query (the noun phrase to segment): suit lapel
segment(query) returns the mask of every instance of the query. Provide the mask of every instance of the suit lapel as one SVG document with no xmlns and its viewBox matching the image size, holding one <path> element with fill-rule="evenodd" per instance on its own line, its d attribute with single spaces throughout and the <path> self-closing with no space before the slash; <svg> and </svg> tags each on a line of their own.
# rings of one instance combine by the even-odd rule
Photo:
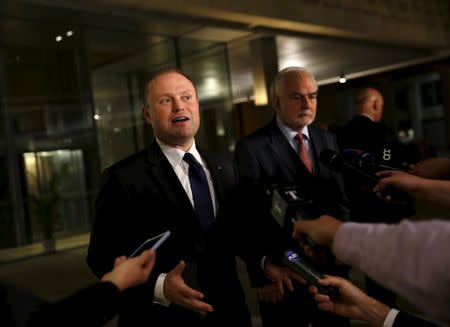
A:
<svg viewBox="0 0 450 327">
<path fill-rule="evenodd" d="M 268 146 L 275 156 L 275 158 L 279 158 L 279 160 L 286 169 L 292 173 L 290 174 L 297 175 L 298 166 L 293 156 L 295 152 L 290 145 L 276 124 L 275 120 L 273 120 L 270 127 L 269 132 L 269 139 Z"/>
<path fill-rule="evenodd" d="M 163 198 L 168 201 L 170 206 L 181 207 L 195 217 L 195 213 L 191 203 L 185 191 L 169 162 L 163 153 L 156 141 L 152 143 L 149 149 L 147 157 L 148 166 L 147 173 L 151 179 L 155 182 L 155 184 L 159 189 Z"/>
<path fill-rule="evenodd" d="M 270 127 L 269 132 L 269 139 L 268 146 L 275 156 L 279 161 L 289 172 L 295 176 L 303 175 L 306 174 L 311 175 L 307 169 L 299 159 L 295 151 L 286 139 L 276 124 L 276 120 L 273 120 Z"/>
<path fill-rule="evenodd" d="M 154 182 L 161 194 L 163 198 L 167 201 L 170 206 L 182 208 L 183 212 L 187 212 L 185 217 L 175 217 L 181 220 L 186 220 L 186 216 L 192 219 L 196 225 L 200 228 L 194 209 L 184 189 L 169 162 L 158 145 L 155 140 L 150 147 L 147 156 L 148 168 L 147 173 Z M 224 202 L 224 196 L 225 192 L 224 187 L 222 166 L 220 161 L 214 157 L 209 155 L 203 151 L 198 150 L 207 165 L 211 175 L 216 199 L 216 203 L 217 219 L 219 219 L 220 208 L 220 204 Z"/>
</svg>

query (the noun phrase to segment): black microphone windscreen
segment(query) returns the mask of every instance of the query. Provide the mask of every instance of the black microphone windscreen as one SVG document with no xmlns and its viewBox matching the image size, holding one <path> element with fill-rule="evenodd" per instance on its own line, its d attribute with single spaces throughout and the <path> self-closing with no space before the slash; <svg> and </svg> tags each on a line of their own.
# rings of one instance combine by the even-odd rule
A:
<svg viewBox="0 0 450 327">
<path fill-rule="evenodd" d="M 361 183 L 371 189 L 379 182 L 380 178 L 374 172 L 375 168 L 381 167 L 373 158 L 370 154 L 357 149 L 346 149 L 340 152 L 339 153 L 330 149 L 324 149 L 319 156 L 319 160 L 327 167 L 337 172 L 341 172 L 346 175 L 351 176 L 352 182 Z M 410 202 L 410 196 L 405 192 L 388 185 L 382 193 L 395 197 L 397 199 L 402 199 Z"/>
<path fill-rule="evenodd" d="M 335 170 L 339 169 L 339 165 L 338 160 L 336 160 L 338 153 L 335 151 L 328 149 L 326 149 L 322 151 L 319 156 L 319 160 L 326 166 L 331 169 Z"/>
</svg>

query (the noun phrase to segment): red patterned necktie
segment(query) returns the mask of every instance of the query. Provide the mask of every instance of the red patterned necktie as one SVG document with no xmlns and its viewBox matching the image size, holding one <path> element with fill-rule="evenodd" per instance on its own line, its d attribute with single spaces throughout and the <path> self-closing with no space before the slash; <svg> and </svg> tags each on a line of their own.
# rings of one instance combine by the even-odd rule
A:
<svg viewBox="0 0 450 327">
<path fill-rule="evenodd" d="M 313 174 L 312 163 L 308 153 L 304 145 L 303 139 L 304 137 L 302 133 L 298 133 L 295 137 L 296 142 L 297 140 L 298 148 L 298 154 L 300 159 L 306 167 L 311 174 Z"/>
</svg>

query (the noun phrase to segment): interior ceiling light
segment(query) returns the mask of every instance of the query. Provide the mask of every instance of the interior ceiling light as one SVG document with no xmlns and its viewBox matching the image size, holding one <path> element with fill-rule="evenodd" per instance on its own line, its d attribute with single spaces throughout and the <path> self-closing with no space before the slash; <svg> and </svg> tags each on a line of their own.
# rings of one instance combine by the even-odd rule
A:
<svg viewBox="0 0 450 327">
<path fill-rule="evenodd" d="M 57 36 L 56 36 L 55 40 L 57 41 L 55 42 L 60 42 L 63 38 L 63 37 L 59 35 Z"/>
<path fill-rule="evenodd" d="M 66 36 L 69 37 L 73 35 L 73 31 L 71 30 L 70 30 L 66 32 Z"/>
</svg>

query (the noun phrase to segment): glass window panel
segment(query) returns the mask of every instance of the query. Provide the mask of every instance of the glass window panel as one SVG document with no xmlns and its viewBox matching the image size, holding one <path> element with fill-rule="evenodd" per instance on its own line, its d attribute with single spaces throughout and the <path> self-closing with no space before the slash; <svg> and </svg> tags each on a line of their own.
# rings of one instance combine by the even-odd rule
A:
<svg viewBox="0 0 450 327">
<path fill-rule="evenodd" d="M 175 64 L 173 39 L 159 37 L 151 38 L 145 35 L 125 35 L 121 35 L 131 43 L 130 39 L 134 39 L 135 51 L 117 56 L 117 48 L 118 36 L 110 41 L 109 47 L 104 39 L 98 46 L 97 42 L 92 42 L 89 51 L 90 56 L 97 58 L 96 65 L 91 71 L 92 89 L 94 101 L 94 111 L 101 162 L 101 166 L 105 167 L 143 148 L 153 138 L 142 116 L 143 91 L 150 73 L 158 68 Z M 108 62 L 100 63 L 100 53 L 107 58 L 116 57 Z M 94 34 L 91 38 L 98 37 Z M 109 49 L 114 49 L 108 54 Z"/>
<path fill-rule="evenodd" d="M 61 236 L 89 230 L 87 198 L 83 154 L 81 150 L 56 150 L 54 151 L 43 151 L 23 154 L 24 161 L 28 206 L 32 229 L 32 239 L 37 240 L 45 237 L 43 228 L 54 227 L 54 232 Z"/>
<path fill-rule="evenodd" d="M 231 92 L 229 82 L 229 73 L 227 63 L 227 54 L 225 44 L 217 43 L 213 46 L 209 41 L 208 47 L 204 47 L 205 43 L 190 39 L 186 39 L 190 42 L 180 42 L 181 47 L 185 44 L 189 44 L 190 55 L 183 56 L 181 59 L 181 67 L 193 80 L 196 84 L 200 102 L 201 124 L 196 139 L 199 144 L 208 149 L 217 152 L 226 153 L 230 152 L 234 144 L 234 135 L 230 112 L 232 104 L 231 101 Z M 194 45 L 198 45 L 198 51 L 192 51 Z"/>
<path fill-rule="evenodd" d="M 445 122 L 442 118 L 438 120 L 431 120 L 423 121 L 423 139 L 430 148 L 433 156 L 446 154 L 447 148 L 446 127 Z"/>
<path fill-rule="evenodd" d="M 0 156 L 0 185 L 3 185 L 0 189 L 0 248 L 14 247 L 16 241 L 15 235 L 16 236 L 12 202 L 10 189 L 9 185 L 7 164 L 5 156 Z"/>
<path fill-rule="evenodd" d="M 8 232 L 10 239 L 0 244 L 0 248 L 16 242 L 23 244 L 40 240 L 43 236 L 37 225 L 36 210 L 31 211 L 30 198 L 46 192 L 43 188 L 66 164 L 72 173 L 58 188 L 57 208 L 63 218 L 56 225 L 57 237 L 88 231 L 93 215 L 93 200 L 97 194 L 101 169 L 147 146 L 153 139 L 152 129 L 143 119 L 142 108 L 145 84 L 151 72 L 165 66 L 181 66 L 195 81 L 199 90 L 202 124 L 197 138 L 202 145 L 212 150 L 226 152 L 234 142 L 230 119 L 231 102 L 226 48 L 225 44 L 188 38 L 178 38 L 149 34 L 148 24 L 125 24 L 121 21 L 111 22 L 110 16 L 94 15 L 74 10 L 22 4 L 20 8 L 33 7 L 24 18 L 14 16 L 0 17 L 0 57 L 2 86 L 0 104 L 3 111 L 0 133 L 7 133 L 1 146 L 6 144 L 10 157 L 5 156 L 4 163 L 20 162 L 13 179 L 24 185 L 17 185 L 14 209 L 8 200 L 0 197 L 0 221 L 5 231 L 14 227 L 14 232 Z M 70 37 L 65 33 L 70 30 L 74 33 Z M 58 43 L 57 35 L 63 37 Z"/>
</svg>

